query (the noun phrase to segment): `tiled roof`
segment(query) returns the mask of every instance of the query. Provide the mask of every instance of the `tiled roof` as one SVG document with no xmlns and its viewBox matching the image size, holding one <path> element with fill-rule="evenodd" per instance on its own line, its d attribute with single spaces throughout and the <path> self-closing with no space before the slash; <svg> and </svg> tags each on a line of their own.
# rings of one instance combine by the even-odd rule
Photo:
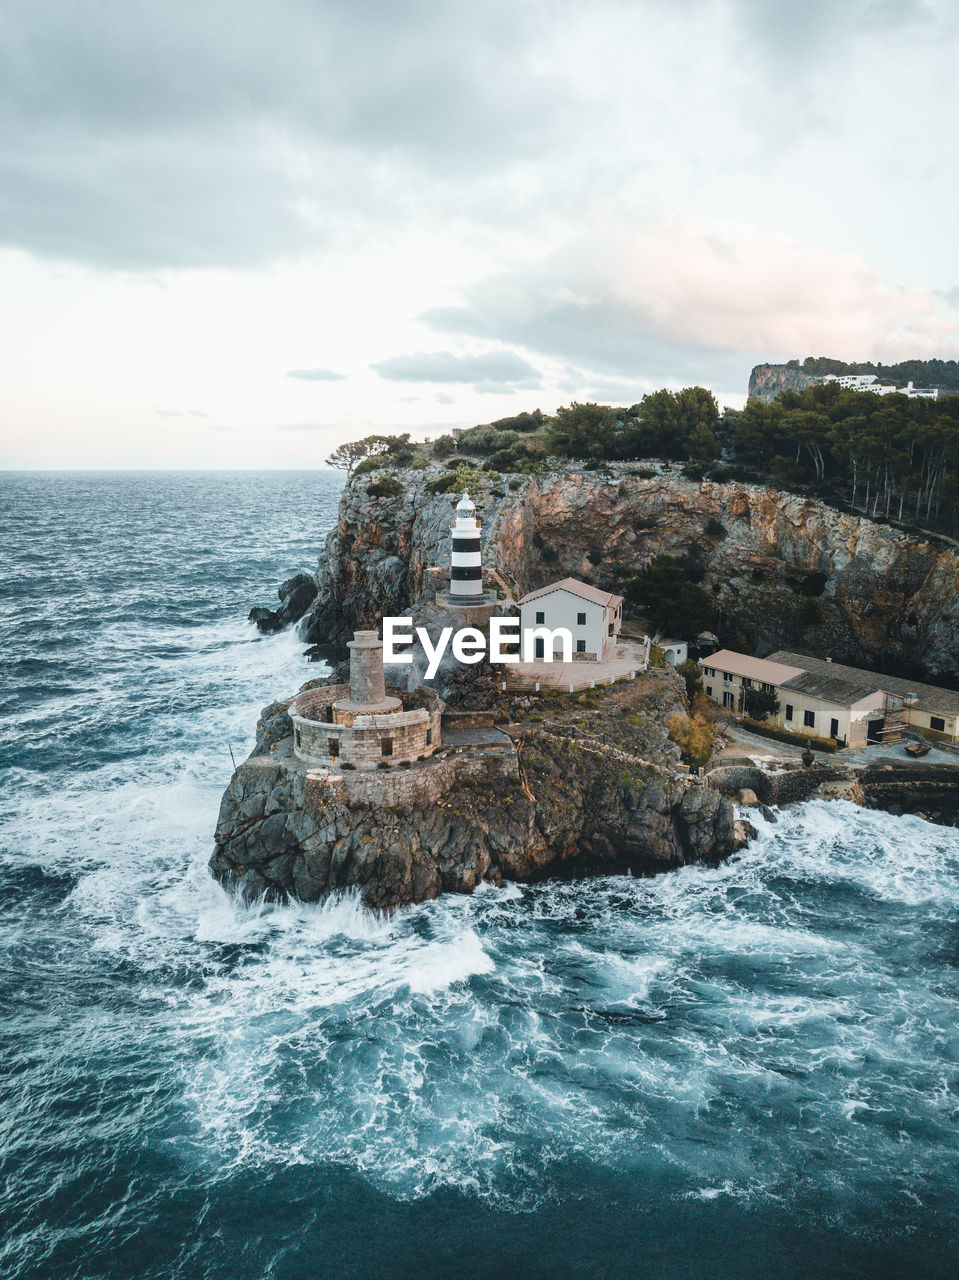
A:
<svg viewBox="0 0 959 1280">
<path fill-rule="evenodd" d="M 803 672 L 780 685 L 782 689 L 813 696 L 847 708 L 877 692 L 876 681 L 852 680 L 838 675 L 827 675 L 811 672 Z"/>
<path fill-rule="evenodd" d="M 700 665 L 773 685 L 781 684 L 802 672 L 802 668 L 781 663 L 766 659 L 760 659 L 734 651 L 722 650 L 700 660 Z"/>
<path fill-rule="evenodd" d="M 622 602 L 623 597 L 609 593 L 570 577 L 527 593 L 518 603 L 522 605 L 558 590 L 565 590 L 581 598 L 605 607 L 615 607 Z"/>
<path fill-rule="evenodd" d="M 818 676 L 834 677 L 856 684 L 860 683 L 870 691 L 884 690 L 901 696 L 915 695 L 918 707 L 929 712 L 949 716 L 959 716 L 959 691 L 953 690 L 831 662 L 801 654 L 783 650 L 771 655 L 769 661 L 792 664 Z"/>
</svg>

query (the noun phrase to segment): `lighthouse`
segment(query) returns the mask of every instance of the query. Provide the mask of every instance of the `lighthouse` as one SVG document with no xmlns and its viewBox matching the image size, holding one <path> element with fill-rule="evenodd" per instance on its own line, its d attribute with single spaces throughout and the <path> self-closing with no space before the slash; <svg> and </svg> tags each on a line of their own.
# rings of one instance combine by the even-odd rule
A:
<svg viewBox="0 0 959 1280">
<path fill-rule="evenodd" d="M 450 577 L 450 602 L 466 605 L 473 603 L 483 603 L 483 589 L 481 559 L 480 523 L 477 518 L 475 506 L 468 493 L 464 492 L 456 508 L 456 515 L 451 524 L 452 542 Z"/>
</svg>

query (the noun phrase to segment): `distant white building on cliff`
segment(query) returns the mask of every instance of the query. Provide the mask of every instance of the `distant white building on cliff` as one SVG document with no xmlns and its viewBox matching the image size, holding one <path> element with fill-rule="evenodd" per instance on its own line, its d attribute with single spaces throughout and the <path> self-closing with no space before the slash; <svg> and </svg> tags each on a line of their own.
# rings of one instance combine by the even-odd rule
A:
<svg viewBox="0 0 959 1280">
<path fill-rule="evenodd" d="M 920 398 L 939 399 L 939 388 L 916 388 L 910 379 L 904 388 L 891 384 L 881 384 L 875 374 L 855 375 L 841 375 L 827 374 L 818 380 L 825 385 L 835 383 L 844 389 L 866 392 L 880 395 L 899 394 L 911 398 Z"/>
<path fill-rule="evenodd" d="M 567 629 L 573 636 L 573 660 L 604 661 L 609 650 L 615 645 L 621 627 L 623 598 L 572 578 L 567 578 L 528 593 L 518 601 L 523 631 L 544 627 L 554 630 L 561 628 Z M 545 658 L 543 638 L 536 638 L 535 657 Z"/>
</svg>

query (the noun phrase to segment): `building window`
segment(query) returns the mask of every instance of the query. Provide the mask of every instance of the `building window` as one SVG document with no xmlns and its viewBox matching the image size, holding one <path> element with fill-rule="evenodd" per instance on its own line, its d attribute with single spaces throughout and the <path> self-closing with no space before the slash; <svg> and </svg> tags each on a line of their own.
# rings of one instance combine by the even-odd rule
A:
<svg viewBox="0 0 959 1280">
<path fill-rule="evenodd" d="M 785 709 L 785 719 L 787 722 L 793 720 L 793 706 L 790 704 L 786 704 Z"/>
<path fill-rule="evenodd" d="M 381 740 L 381 754 L 384 756 L 391 756 L 393 753 L 393 740 L 390 738 L 385 738 Z"/>
<path fill-rule="evenodd" d="M 576 643 L 576 652 L 586 652 L 586 641 L 583 639 L 578 639 Z"/>
<path fill-rule="evenodd" d="M 545 624 L 545 611 L 537 611 L 535 614 L 535 624 Z"/>
<path fill-rule="evenodd" d="M 295 745 L 298 749 L 301 745 L 301 731 L 298 726 L 295 730 Z"/>
<path fill-rule="evenodd" d="M 734 695 L 728 691 L 724 691 L 723 696 L 723 706 L 729 708 L 733 708 L 734 704 Z"/>
<path fill-rule="evenodd" d="M 945 732 L 945 722 L 944 718 L 932 716 L 930 716 L 930 728 L 935 731 L 941 732 Z"/>
<path fill-rule="evenodd" d="M 614 634 L 614 626 L 611 622 L 608 627 L 608 635 L 611 636 Z"/>
<path fill-rule="evenodd" d="M 426 745 L 428 746 L 432 745 L 433 737 L 433 732 L 432 728 L 428 728 L 426 732 Z"/>
<path fill-rule="evenodd" d="M 723 673 L 723 681 L 727 684 L 732 682 L 732 675 L 729 673 Z"/>
<path fill-rule="evenodd" d="M 743 688 L 752 688 L 752 682 L 750 678 L 743 677 L 741 681 Z"/>
<path fill-rule="evenodd" d="M 772 684 L 767 683 L 763 682 L 761 687 L 763 691 L 768 692 L 772 692 L 774 687 Z"/>
<path fill-rule="evenodd" d="M 581 626 L 586 625 L 587 618 L 585 612 L 577 612 L 577 625 Z"/>
<path fill-rule="evenodd" d="M 815 728 L 815 712 L 808 710 L 804 710 L 804 726 L 810 728 Z"/>
<path fill-rule="evenodd" d="M 328 752 L 331 757 L 338 757 L 340 753 L 340 743 L 339 739 L 331 738 L 328 741 Z"/>
<path fill-rule="evenodd" d="M 709 677 L 715 677 L 716 674 L 715 669 L 707 666 L 703 668 L 705 675 Z"/>
<path fill-rule="evenodd" d="M 713 697 L 713 691 L 712 686 L 705 686 L 705 692 L 708 697 Z"/>
</svg>

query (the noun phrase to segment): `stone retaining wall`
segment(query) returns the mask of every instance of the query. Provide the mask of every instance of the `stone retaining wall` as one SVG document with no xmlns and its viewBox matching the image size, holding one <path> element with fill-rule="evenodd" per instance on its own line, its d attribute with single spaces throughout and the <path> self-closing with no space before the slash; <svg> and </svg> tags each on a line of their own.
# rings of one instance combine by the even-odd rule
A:
<svg viewBox="0 0 959 1280">
<path fill-rule="evenodd" d="M 503 777 L 518 778 L 518 762 L 514 753 L 496 752 L 488 755 L 476 753 L 453 754 L 415 768 L 369 772 L 348 772 L 329 774 L 312 771 L 307 774 L 306 803 L 320 804 L 339 803 L 352 805 L 365 803 L 378 807 L 424 807 L 437 803 L 457 782 L 468 780 L 481 784 L 487 781 L 493 788 Z"/>
</svg>

